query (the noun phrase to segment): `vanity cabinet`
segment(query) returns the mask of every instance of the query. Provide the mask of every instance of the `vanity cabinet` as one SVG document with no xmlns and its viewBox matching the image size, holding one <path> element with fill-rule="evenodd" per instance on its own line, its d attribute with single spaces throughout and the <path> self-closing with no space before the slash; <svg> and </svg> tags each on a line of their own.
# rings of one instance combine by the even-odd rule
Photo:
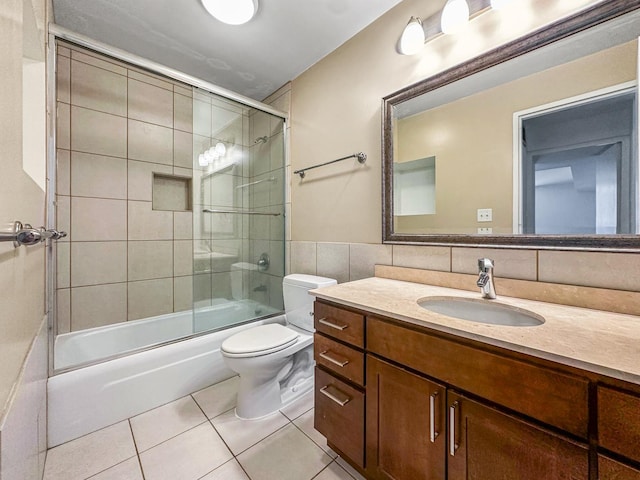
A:
<svg viewBox="0 0 640 480">
<path fill-rule="evenodd" d="M 484 480 L 495 479 L 640 480 L 640 386 L 569 366 L 519 353 L 405 322 L 317 300 L 315 304 L 316 322 L 315 358 L 317 363 L 315 424 L 318 430 L 326 436 L 330 445 L 371 480 Z"/>
<path fill-rule="evenodd" d="M 316 362 L 315 379 L 315 404 L 314 427 L 327 438 L 328 444 L 339 453 L 350 460 L 357 468 L 364 469 L 365 393 L 364 387 L 365 357 L 363 348 L 365 343 L 364 329 L 365 321 L 364 315 L 341 308 L 317 302 L 314 306 L 314 324 L 316 331 L 314 338 L 314 358 Z"/>
</svg>

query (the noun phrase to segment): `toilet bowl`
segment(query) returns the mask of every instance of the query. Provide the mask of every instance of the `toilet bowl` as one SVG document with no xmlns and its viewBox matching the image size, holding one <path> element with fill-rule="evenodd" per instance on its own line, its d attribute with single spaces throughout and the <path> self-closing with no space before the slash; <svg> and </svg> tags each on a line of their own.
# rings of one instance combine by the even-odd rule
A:
<svg viewBox="0 0 640 480">
<path fill-rule="evenodd" d="M 313 297 L 307 292 L 312 289 L 336 284 L 336 279 L 300 274 L 284 276 L 283 287 L 286 325 L 275 323 L 262 325 L 245 330 L 226 339 L 221 346 L 221 352 L 226 365 L 240 376 L 236 410 L 236 416 L 246 419 L 255 419 L 271 414 L 299 397 L 313 388 L 313 370 L 314 366 L 313 351 Z"/>
</svg>

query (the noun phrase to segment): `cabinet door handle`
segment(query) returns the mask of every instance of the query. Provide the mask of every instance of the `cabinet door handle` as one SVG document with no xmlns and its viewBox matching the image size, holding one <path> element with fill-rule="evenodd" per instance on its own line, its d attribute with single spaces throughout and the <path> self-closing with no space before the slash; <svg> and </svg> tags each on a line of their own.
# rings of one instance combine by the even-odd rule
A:
<svg viewBox="0 0 640 480">
<path fill-rule="evenodd" d="M 319 353 L 319 356 L 324 359 L 333 364 L 342 368 L 346 366 L 349 362 L 349 360 L 347 359 L 341 361 L 332 357 L 328 355 L 329 350 L 325 350 L 325 351 Z"/>
<path fill-rule="evenodd" d="M 341 331 L 349 327 L 347 326 L 349 325 L 339 325 L 331 322 L 327 320 L 327 318 L 326 317 L 318 320 L 319 323 L 324 325 Z"/>
<path fill-rule="evenodd" d="M 439 434 L 436 430 L 436 424 L 435 426 L 436 418 L 436 397 L 438 396 L 438 392 L 434 392 L 434 393 L 430 395 L 430 431 L 430 439 L 431 443 L 435 443 L 435 439 L 437 438 Z"/>
<path fill-rule="evenodd" d="M 332 385 L 328 385 L 321 388 L 319 393 L 321 393 L 333 401 L 341 406 L 345 406 L 351 399 L 346 395 Z M 344 397 L 340 398 L 327 389 L 331 388 Z"/>
<path fill-rule="evenodd" d="M 459 443 L 456 442 L 456 431 L 457 427 L 456 416 L 456 412 L 459 405 L 459 401 L 454 401 L 450 406 L 449 414 L 450 414 L 449 422 L 450 434 L 450 441 L 449 448 L 451 456 L 455 456 L 456 451 L 459 447 Z"/>
</svg>

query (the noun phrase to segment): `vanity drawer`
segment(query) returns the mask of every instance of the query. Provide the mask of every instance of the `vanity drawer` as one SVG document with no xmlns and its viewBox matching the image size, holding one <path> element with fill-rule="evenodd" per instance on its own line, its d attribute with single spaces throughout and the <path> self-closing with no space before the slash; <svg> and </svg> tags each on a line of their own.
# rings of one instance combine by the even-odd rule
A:
<svg viewBox="0 0 640 480">
<path fill-rule="evenodd" d="M 367 322 L 367 350 L 402 364 L 451 385 L 528 416 L 586 439 L 588 435 L 588 379 L 571 375 L 469 346 L 426 333 L 415 331 L 368 315 Z"/>
<path fill-rule="evenodd" d="M 640 470 L 638 470 L 602 455 L 598 455 L 598 476 L 599 480 L 640 480 Z"/>
<path fill-rule="evenodd" d="M 598 429 L 599 445 L 608 450 L 625 456 L 640 463 L 640 396 L 600 385 L 597 389 L 598 407 Z"/>
<path fill-rule="evenodd" d="M 347 346 L 320 334 L 316 333 L 314 337 L 314 356 L 316 363 L 361 386 L 364 386 L 364 353 Z"/>
<path fill-rule="evenodd" d="M 360 314 L 329 305 L 316 301 L 314 305 L 314 326 L 317 332 L 321 332 L 328 336 L 335 338 L 358 347 L 364 348 L 364 316 Z"/>
<path fill-rule="evenodd" d="M 364 468 L 364 393 L 339 380 L 328 373 L 316 367 L 315 372 L 315 404 L 314 427 L 327 438 L 327 441 L 338 449 L 359 467 Z"/>
</svg>

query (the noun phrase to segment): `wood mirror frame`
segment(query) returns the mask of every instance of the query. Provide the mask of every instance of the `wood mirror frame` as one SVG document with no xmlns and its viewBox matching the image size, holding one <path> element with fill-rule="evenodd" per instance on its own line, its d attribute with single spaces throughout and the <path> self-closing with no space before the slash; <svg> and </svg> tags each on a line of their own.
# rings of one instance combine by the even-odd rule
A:
<svg viewBox="0 0 640 480">
<path fill-rule="evenodd" d="M 383 132 L 382 143 L 382 223 L 383 243 L 392 244 L 418 244 L 472 246 L 491 246 L 506 248 L 550 248 L 572 250 L 640 251 L 640 235 L 545 235 L 523 234 L 501 235 L 443 234 L 415 234 L 395 233 L 394 228 L 393 201 L 393 107 L 403 102 L 472 75 L 540 48 L 640 8 L 640 0 L 607 0 L 535 31 L 433 76 L 384 97 L 382 101 Z"/>
</svg>

